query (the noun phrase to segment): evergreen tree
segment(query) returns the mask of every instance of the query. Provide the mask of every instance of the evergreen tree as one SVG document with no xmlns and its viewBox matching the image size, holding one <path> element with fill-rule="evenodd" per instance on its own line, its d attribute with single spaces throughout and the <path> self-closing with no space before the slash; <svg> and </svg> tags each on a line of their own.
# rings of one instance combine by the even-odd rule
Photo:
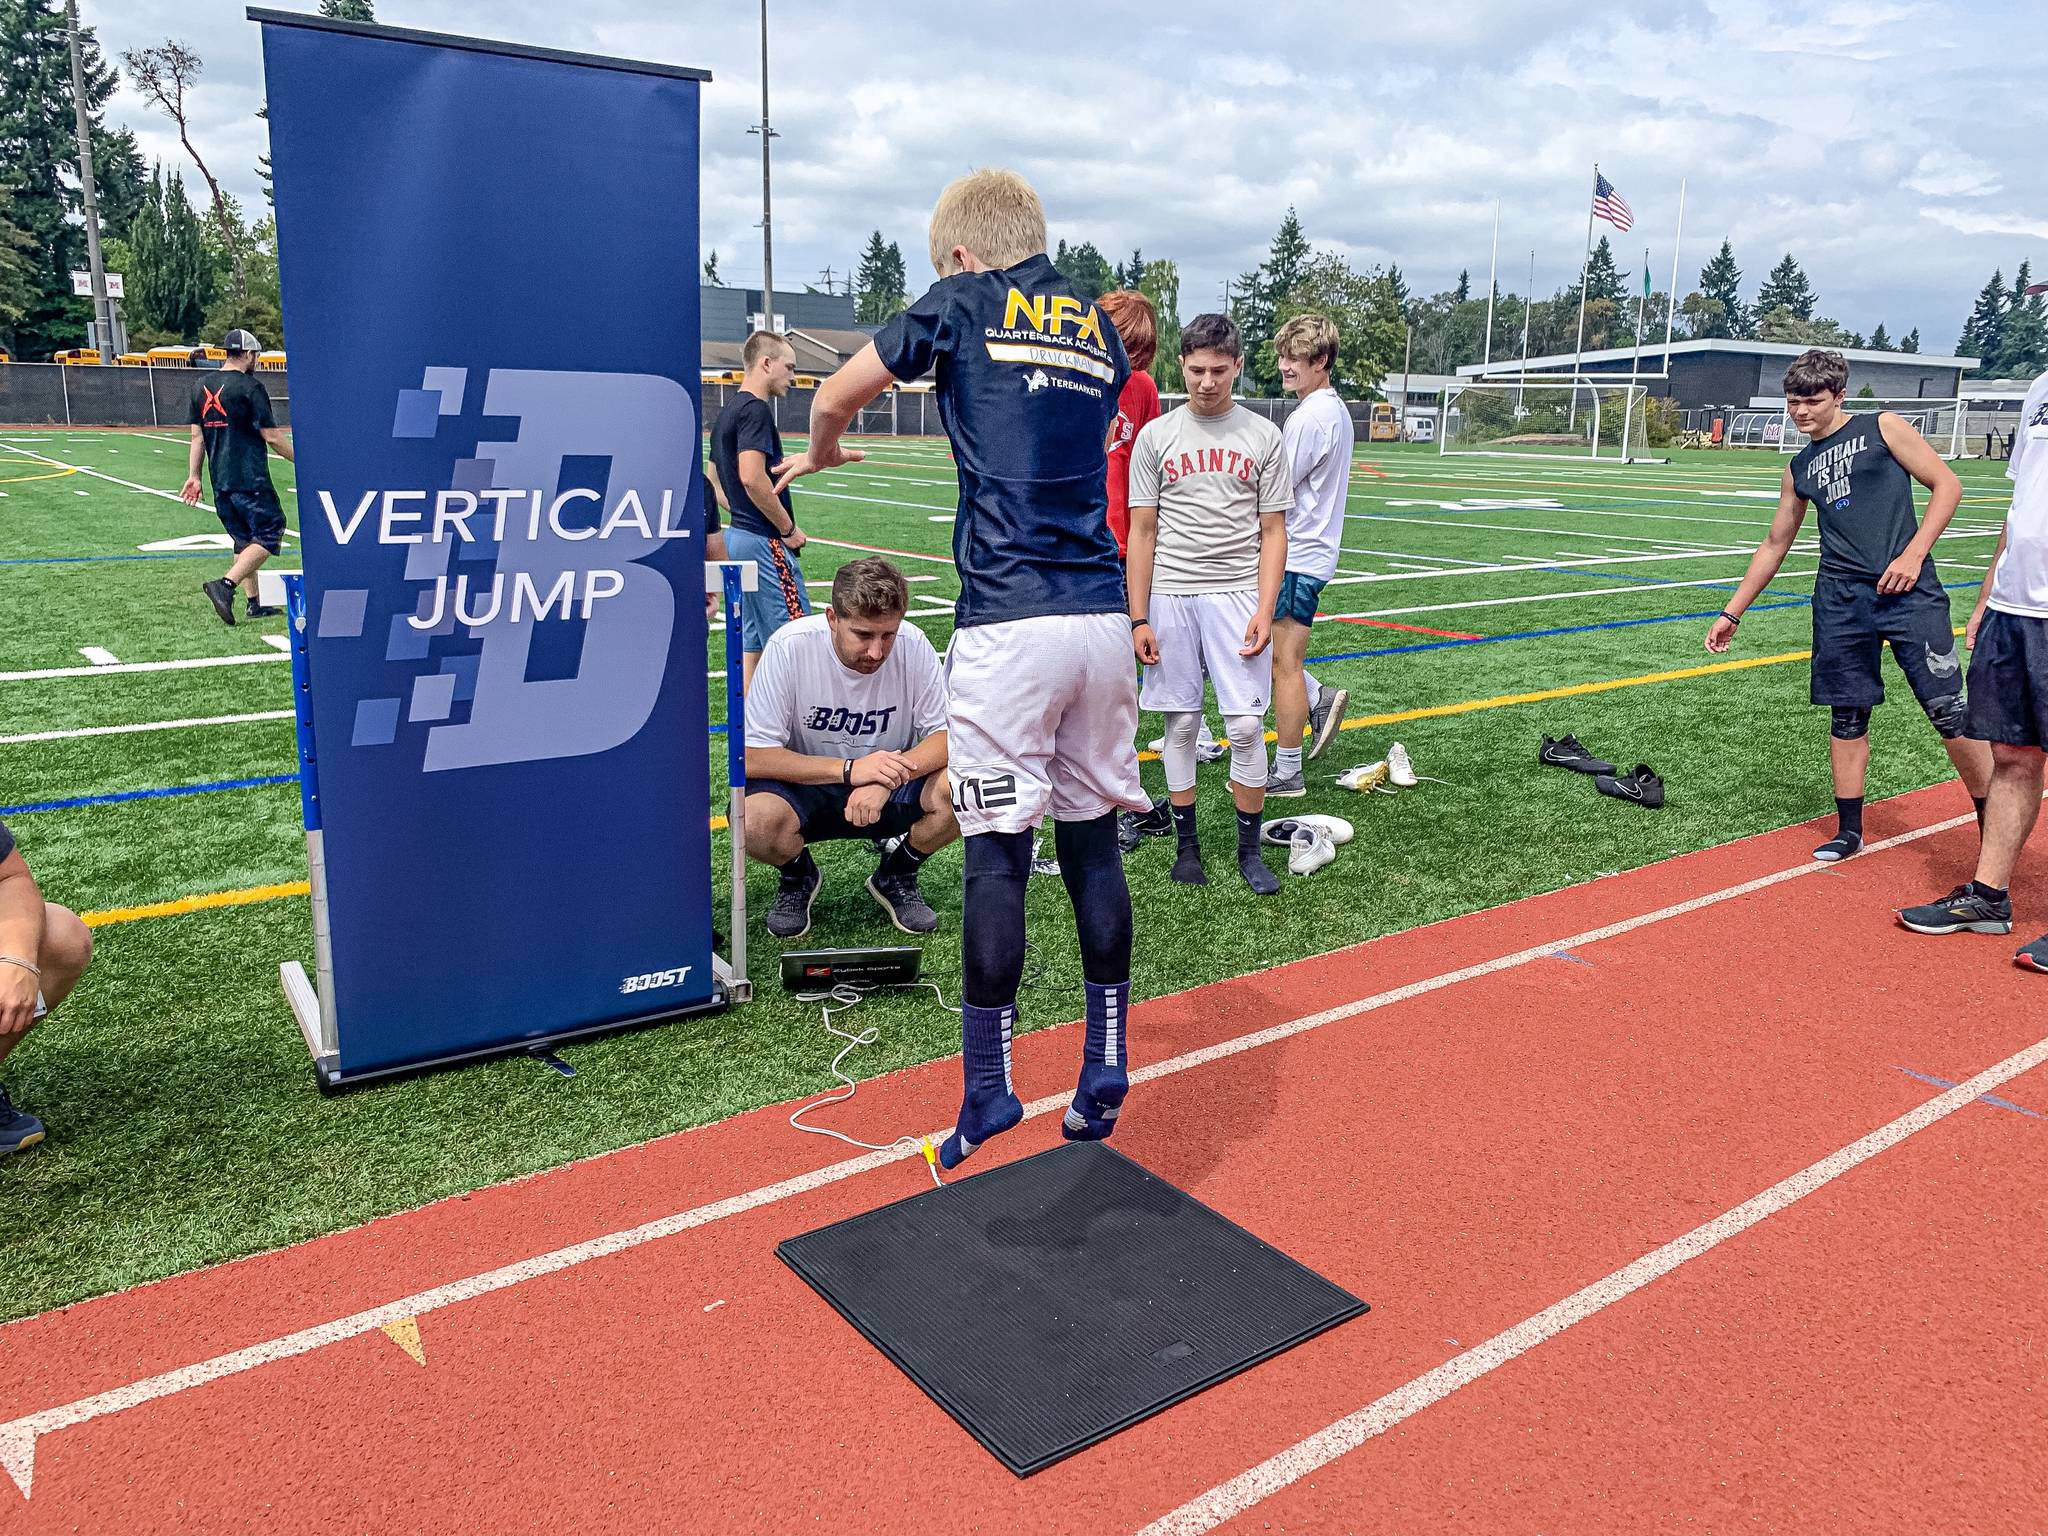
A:
<svg viewBox="0 0 2048 1536">
<path fill-rule="evenodd" d="M 1140 250 L 1134 249 L 1128 262 L 1117 271 L 1117 287 L 1131 291 L 1137 291 L 1144 278 L 1145 264 Z"/>
<path fill-rule="evenodd" d="M 12 192 L 11 224 L 29 238 L 26 300 L 10 323 L 14 357 L 44 359 L 57 349 L 80 344 L 90 314 L 90 300 L 71 297 L 69 272 L 87 265 L 76 172 L 77 138 L 72 97 L 67 25 L 62 0 L 0 0 L 0 174 Z M 132 136 L 107 131 L 102 112 L 118 81 L 101 54 L 92 28 L 81 26 L 81 53 L 104 232 L 120 234 L 109 214 L 133 215 L 141 181 Z"/>
<path fill-rule="evenodd" d="M 1920 334 L 1916 326 L 1901 340 L 1898 350 L 1903 354 L 1917 354 L 1920 350 L 1921 343 Z"/>
<path fill-rule="evenodd" d="M 1397 264 L 1391 264 L 1384 275 L 1403 314 L 1407 312 L 1411 296 L 1408 286 Z"/>
<path fill-rule="evenodd" d="M 2044 295 L 2028 296 L 2025 289 L 2033 285 L 2030 262 L 2023 260 L 2016 271 L 1996 355 L 1986 360 L 1987 371 L 2000 378 L 2031 379 L 2048 367 L 2048 314 L 2044 314 Z"/>
<path fill-rule="evenodd" d="M 1054 265 L 1084 299 L 1093 300 L 1117 285 L 1117 272 L 1091 241 L 1070 247 L 1061 239 L 1054 260 Z"/>
<path fill-rule="evenodd" d="M 1265 263 L 1239 281 L 1243 296 L 1235 311 L 1245 349 L 1247 381 L 1252 394 L 1276 395 L 1280 388 L 1277 370 L 1266 372 L 1261 364 L 1278 324 L 1278 308 L 1300 281 L 1310 261 L 1310 248 L 1295 210 L 1290 205 L 1275 236 Z"/>
<path fill-rule="evenodd" d="M 1310 258 L 1276 311 L 1276 327 L 1296 315 L 1311 312 L 1326 314 L 1336 323 L 1340 335 L 1339 355 L 1333 380 L 1342 396 L 1354 399 L 1371 397 L 1387 372 L 1401 367 L 1407 325 L 1387 276 L 1375 270 L 1355 272 L 1341 256 L 1330 254 Z M 1267 338 L 1257 371 L 1278 377 L 1278 362 L 1273 340 Z"/>
<path fill-rule="evenodd" d="M 363 22 L 375 22 L 374 0 L 321 0 L 317 11 L 324 18 Z"/>
<path fill-rule="evenodd" d="M 702 266 L 702 282 L 707 285 L 718 286 L 721 282 L 718 264 L 718 254 L 715 248 L 706 253 Z"/>
<path fill-rule="evenodd" d="M 208 249 L 204 230 L 187 197 L 179 172 L 164 180 L 160 165 L 151 177 L 142 206 L 131 224 L 128 238 L 132 270 L 127 275 L 127 312 L 134 330 L 159 335 L 165 343 L 199 340 L 209 307 L 216 295 L 215 262 Z"/>
<path fill-rule="evenodd" d="M 4 182 L 0 182 L 0 336 L 9 332 L 27 309 L 35 294 L 33 241 L 30 236 L 13 222 L 14 194 Z"/>
<path fill-rule="evenodd" d="M 1754 312 L 1759 319 L 1775 310 L 1784 309 L 1799 321 L 1811 321 L 1817 304 L 1817 298 L 1806 275 L 1792 255 L 1788 252 L 1773 269 L 1758 292 Z"/>
<path fill-rule="evenodd" d="M 1740 296 L 1741 271 L 1736 265 L 1730 241 L 1725 237 L 1719 251 L 1702 269 L 1699 275 L 1699 294 L 1719 305 L 1719 315 L 1701 306 L 1693 331 L 1695 337 L 1741 337 L 1751 334 L 1749 316 Z"/>
<path fill-rule="evenodd" d="M 856 321 L 863 324 L 882 325 L 907 306 L 907 273 L 900 250 L 894 241 L 885 242 L 878 228 L 872 234 L 861 256 L 853 282 Z"/>
<path fill-rule="evenodd" d="M 1471 294 L 1470 278 L 1468 269 L 1461 269 L 1454 291 L 1454 302 L 1461 305 L 1469 301 Z"/>
<path fill-rule="evenodd" d="M 2001 271 L 1996 271 L 1981 291 L 1957 343 L 1958 354 L 1978 357 L 1982 362 L 1974 372 L 1982 374 L 2001 353 L 2008 298 Z"/>
<path fill-rule="evenodd" d="M 1869 338 L 1868 345 L 1871 350 L 1880 351 L 1890 351 L 1894 350 L 1884 324 L 1880 321 L 1874 329 Z"/>
</svg>

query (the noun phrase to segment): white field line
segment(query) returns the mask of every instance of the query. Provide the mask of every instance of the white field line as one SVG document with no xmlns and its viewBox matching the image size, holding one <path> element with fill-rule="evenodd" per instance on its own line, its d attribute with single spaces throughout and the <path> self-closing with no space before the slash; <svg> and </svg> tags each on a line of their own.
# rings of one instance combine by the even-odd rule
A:
<svg viewBox="0 0 2048 1536">
<path fill-rule="evenodd" d="M 147 662 L 129 662 L 112 665 L 55 668 L 0 673 L 0 682 L 9 682 L 180 670 L 278 662 L 288 660 L 284 654 L 254 654 Z"/>
<path fill-rule="evenodd" d="M 814 543 L 829 547 L 881 553 L 897 558 L 909 558 L 951 566 L 955 563 L 950 555 L 931 555 L 908 551 L 887 549 L 877 546 L 818 537 L 807 534 L 807 543 Z M 909 507 L 913 504 L 891 502 L 880 504 Z M 871 498 L 842 498 L 846 499 L 868 500 Z"/>
<path fill-rule="evenodd" d="M 178 494 L 155 487 L 142 485 L 86 466 L 73 464 L 25 449 L 16 450 L 55 467 L 68 469 L 118 485 L 134 492 L 148 494 L 175 502 L 182 506 L 186 505 Z M 294 538 L 298 538 L 298 530 L 288 524 L 285 531 Z"/>
<path fill-rule="evenodd" d="M 855 1157 L 618 1232 L 607 1234 L 437 1287 L 0 1424 L 0 1460 L 26 1498 L 30 1492 L 36 1438 L 349 1339 L 403 1319 L 412 1318 L 793 1198 L 919 1154 L 894 1147 Z M 1825 871 L 1829 866 L 1805 859 L 1800 864 L 1663 907 L 1384 991 L 1132 1070 L 1133 1085 L 1159 1080 L 1473 980 L 1525 966 L 1563 949 L 1576 950 Z M 1865 857 L 1975 822 L 1964 814 L 1867 844 Z M 1027 1118 L 1066 1111 L 1070 1090 L 1031 1101 L 1023 1110 Z M 1951 1092 L 1965 1102 L 1986 1091 L 1979 1078 Z M 930 1133 L 935 1139 L 949 1133 L 951 1126 Z"/>
<path fill-rule="evenodd" d="M 260 637 L 263 642 L 272 646 L 281 652 L 289 652 L 291 648 L 291 641 L 287 635 L 265 634 Z"/>
<path fill-rule="evenodd" d="M 103 647 L 87 646 L 79 648 L 79 653 L 89 662 L 96 666 L 107 666 L 119 664 L 119 658 Z"/>
<path fill-rule="evenodd" d="M 1865 1163 L 2048 1060 L 2048 1038 L 2018 1052 L 1777 1183 L 1748 1200 L 1646 1254 L 1193 1499 L 1145 1526 L 1139 1536 L 1200 1536 L 1307 1477 L 1467 1385 L 1811 1195 Z"/>
<path fill-rule="evenodd" d="M 209 717 L 67 729 L 0 736 L 0 745 L 7 745 L 149 732 L 194 727 L 292 719 L 294 714 L 290 709 Z"/>
<path fill-rule="evenodd" d="M 1719 577 L 1695 580 L 1616 586 L 1560 592 L 1419 605 L 1326 615 L 1332 618 L 1392 617 L 1466 609 L 1613 596 L 1625 597 L 1650 591 L 1705 587 L 1733 588 L 1735 583 Z M 1815 576 L 1817 571 L 1781 571 L 1774 583 Z M 1339 585 L 1341 579 L 1328 585 Z"/>
</svg>

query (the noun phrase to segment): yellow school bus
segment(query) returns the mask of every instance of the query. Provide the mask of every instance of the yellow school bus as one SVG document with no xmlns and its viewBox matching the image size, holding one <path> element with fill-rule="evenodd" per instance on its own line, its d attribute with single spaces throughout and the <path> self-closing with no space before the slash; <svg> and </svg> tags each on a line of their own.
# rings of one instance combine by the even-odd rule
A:
<svg viewBox="0 0 2048 1536">
<path fill-rule="evenodd" d="M 133 352 L 127 352 L 118 355 L 116 361 L 119 366 L 128 367 L 146 367 L 150 365 L 150 360 L 147 353 Z"/>
<path fill-rule="evenodd" d="M 163 367 L 216 366 L 227 357 L 224 349 L 215 346 L 174 345 L 151 348 L 147 354 L 150 366 Z M 200 354 L 207 361 L 195 365 L 192 360 L 195 353 Z"/>
<path fill-rule="evenodd" d="M 258 354 L 257 371 L 286 372 L 286 354 L 282 351 L 267 351 Z"/>
<path fill-rule="evenodd" d="M 98 350 L 89 348 L 62 349 L 53 355 L 53 362 L 66 365 L 98 365 L 101 361 L 101 355 Z"/>
<path fill-rule="evenodd" d="M 1388 402 L 1375 402 L 1371 405 L 1368 427 L 1368 440 L 1374 442 L 1388 442 L 1397 441 L 1399 437 L 1399 426 L 1394 406 Z"/>
</svg>

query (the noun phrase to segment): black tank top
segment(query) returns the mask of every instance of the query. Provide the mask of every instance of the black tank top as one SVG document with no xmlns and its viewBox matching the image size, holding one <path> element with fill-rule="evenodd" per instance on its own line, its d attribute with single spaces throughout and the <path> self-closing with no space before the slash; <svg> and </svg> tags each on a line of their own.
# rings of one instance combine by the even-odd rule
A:
<svg viewBox="0 0 2048 1536">
<path fill-rule="evenodd" d="M 1821 572 L 1875 582 L 1918 532 L 1911 477 L 1885 445 L 1876 414 L 1854 415 L 1833 433 L 1808 445 L 1793 457 L 1790 467 L 1795 491 L 1815 507 L 1819 527 Z M 1921 585 L 1935 584 L 1931 559 L 1922 566 Z"/>
</svg>

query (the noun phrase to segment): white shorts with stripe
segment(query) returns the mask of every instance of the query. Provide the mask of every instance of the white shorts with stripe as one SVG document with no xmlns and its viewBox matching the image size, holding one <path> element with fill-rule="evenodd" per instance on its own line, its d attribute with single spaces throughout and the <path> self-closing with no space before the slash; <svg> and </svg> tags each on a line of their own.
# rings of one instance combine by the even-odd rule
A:
<svg viewBox="0 0 2048 1536">
<path fill-rule="evenodd" d="M 1204 673 L 1214 686 L 1222 715 L 1264 716 L 1271 701 L 1272 657 L 1270 645 L 1255 657 L 1240 656 L 1246 630 L 1259 608 L 1256 589 L 1202 594 L 1153 594 L 1149 616 L 1160 653 L 1160 663 L 1145 668 L 1140 706 L 1152 712 L 1201 712 L 1204 708 Z"/>
<path fill-rule="evenodd" d="M 1090 821 L 1114 809 L 1145 810 L 1151 804 L 1141 785 L 1136 751 L 1137 699 L 1128 617 L 1120 613 L 1041 616 L 961 628 L 954 634 L 947 658 L 948 767 L 954 807 L 963 834 L 1015 832 L 1037 827 L 1049 813 L 1056 820 Z"/>
</svg>

